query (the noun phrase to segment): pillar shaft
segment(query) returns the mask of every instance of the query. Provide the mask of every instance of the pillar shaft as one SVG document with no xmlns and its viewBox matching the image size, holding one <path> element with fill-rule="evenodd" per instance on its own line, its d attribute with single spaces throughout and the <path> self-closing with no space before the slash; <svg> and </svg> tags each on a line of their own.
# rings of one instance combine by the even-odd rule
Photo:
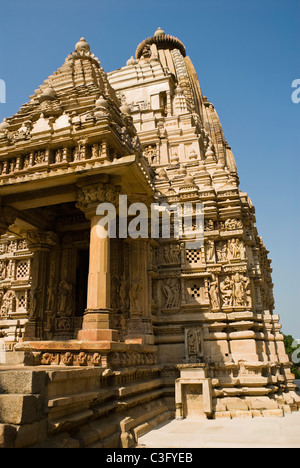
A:
<svg viewBox="0 0 300 468">
<path fill-rule="evenodd" d="M 139 239 L 134 240 L 132 239 L 128 240 L 129 244 L 130 274 L 130 317 L 128 322 L 126 342 L 131 343 L 153 344 L 154 340 L 151 318 L 151 302 L 149 301 L 148 252 L 149 243 L 148 239 Z"/>
<path fill-rule="evenodd" d="M 98 203 L 109 202 L 115 206 L 118 200 L 116 187 L 110 184 L 104 183 L 86 185 L 82 187 L 79 193 L 79 202 L 77 206 L 84 211 L 87 217 L 91 221 L 90 244 L 90 257 L 88 281 L 88 287 L 87 308 L 84 315 L 82 329 L 78 334 L 78 339 L 84 341 L 118 341 L 118 331 L 111 328 L 111 283 L 110 260 L 110 238 L 106 234 L 106 228 L 99 224 L 102 217 L 96 214 Z"/>
<path fill-rule="evenodd" d="M 87 310 L 95 310 L 100 309 L 107 310 L 111 307 L 110 291 L 111 287 L 110 284 L 111 279 L 110 270 L 110 239 L 108 236 L 105 238 L 100 238 L 100 234 L 104 232 L 103 227 L 99 226 L 98 223 L 102 217 L 99 216 L 94 216 L 91 220 L 90 252 L 89 274 L 88 283 L 88 289 Z"/>
<path fill-rule="evenodd" d="M 47 289 L 49 278 L 49 257 L 51 249 L 57 242 L 57 237 L 55 233 L 36 230 L 27 232 L 28 247 L 34 254 L 32 264 L 32 270 L 31 274 L 32 278 L 31 292 L 30 311 L 28 322 L 25 324 L 24 341 L 42 339 L 46 307 Z"/>
</svg>

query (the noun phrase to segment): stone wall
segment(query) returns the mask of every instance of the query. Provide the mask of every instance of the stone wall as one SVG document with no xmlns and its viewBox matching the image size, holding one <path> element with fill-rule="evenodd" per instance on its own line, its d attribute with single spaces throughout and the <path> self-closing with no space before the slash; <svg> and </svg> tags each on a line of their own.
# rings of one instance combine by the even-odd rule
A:
<svg viewBox="0 0 300 468">
<path fill-rule="evenodd" d="M 138 438 L 159 424 L 169 419 L 172 415 L 167 406 L 163 396 L 167 394 L 160 366 L 125 368 L 115 372 L 98 368 L 81 369 L 75 368 L 60 368 L 54 367 L 50 369 L 40 368 L 9 369 L 0 371 L 0 447 L 11 448 L 37 447 L 42 448 L 106 448 L 131 447 L 136 445 Z"/>
</svg>

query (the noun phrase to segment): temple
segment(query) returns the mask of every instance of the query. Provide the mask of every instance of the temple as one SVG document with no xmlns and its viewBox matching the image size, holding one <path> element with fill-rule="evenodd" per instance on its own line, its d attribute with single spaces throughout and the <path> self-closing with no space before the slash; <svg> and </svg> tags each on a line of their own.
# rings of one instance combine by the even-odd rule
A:
<svg viewBox="0 0 300 468">
<path fill-rule="evenodd" d="M 172 418 L 221 418 L 279 416 L 299 410 L 300 400 L 295 391 L 289 359 L 285 351 L 279 316 L 274 313 L 272 271 L 267 249 L 257 231 L 254 207 L 248 195 L 241 190 L 235 159 L 223 132 L 215 107 L 202 93 L 196 72 L 182 42 L 158 28 L 154 35 L 140 42 L 135 53 L 122 68 L 106 74 L 85 39 L 81 38 L 62 66 L 40 86 L 16 114 L 0 123 L 0 446 L 18 448 L 135 447 L 141 435 Z M 189 215 L 192 228 L 196 233 L 197 206 L 203 206 L 204 220 L 201 246 L 192 245 L 186 232 L 179 236 L 172 224 L 168 235 L 129 235 L 128 226 L 136 219 L 129 206 L 146 207 L 148 214 L 146 224 L 150 225 L 153 206 L 192 207 Z M 120 200 L 125 200 L 128 218 L 117 224 L 115 236 L 105 235 L 103 204 L 115 206 L 117 220 L 121 220 Z"/>
</svg>

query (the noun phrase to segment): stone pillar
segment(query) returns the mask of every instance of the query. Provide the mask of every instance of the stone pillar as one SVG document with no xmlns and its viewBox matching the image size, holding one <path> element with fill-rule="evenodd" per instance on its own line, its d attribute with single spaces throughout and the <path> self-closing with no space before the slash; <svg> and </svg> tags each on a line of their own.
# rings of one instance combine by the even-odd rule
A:
<svg viewBox="0 0 300 468">
<path fill-rule="evenodd" d="M 90 257 L 88 283 L 88 289 L 87 308 L 84 314 L 82 329 L 78 334 L 78 339 L 84 341 L 118 341 L 118 331 L 112 329 L 111 290 L 110 257 L 110 237 L 105 235 L 105 228 L 98 224 L 103 215 L 97 215 L 97 208 L 99 204 L 105 202 L 110 203 L 117 208 L 119 191 L 117 187 L 107 183 L 99 183 L 83 186 L 79 192 L 79 200 L 77 207 L 83 210 L 86 216 L 91 221 L 90 250 Z"/>
<path fill-rule="evenodd" d="M 27 231 L 28 248 L 34 253 L 32 261 L 32 268 L 31 274 L 32 278 L 29 319 L 25 326 L 24 339 L 25 341 L 42 339 L 44 314 L 46 312 L 47 304 L 47 289 L 49 274 L 49 256 L 51 248 L 57 243 L 57 236 L 52 232 L 46 232 L 38 230 Z"/>
<path fill-rule="evenodd" d="M 151 246 L 149 244 L 149 240 L 140 238 L 136 239 L 129 239 L 129 251 L 130 285 L 130 317 L 128 322 L 126 341 L 127 343 L 153 344 L 154 341 L 151 318 L 151 302 L 149 299 L 148 263 L 148 250 Z"/>
</svg>

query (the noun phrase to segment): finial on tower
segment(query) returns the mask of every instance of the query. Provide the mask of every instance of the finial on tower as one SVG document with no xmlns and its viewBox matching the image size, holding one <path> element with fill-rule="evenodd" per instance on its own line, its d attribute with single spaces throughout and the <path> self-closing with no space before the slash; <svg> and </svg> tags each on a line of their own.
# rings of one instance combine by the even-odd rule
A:
<svg viewBox="0 0 300 468">
<path fill-rule="evenodd" d="M 161 36 L 165 35 L 165 32 L 159 27 L 154 34 L 154 37 Z"/>
<path fill-rule="evenodd" d="M 90 52 L 90 47 L 88 43 L 86 41 L 84 37 L 82 37 L 78 43 L 77 41 L 75 48 L 77 52 L 82 52 L 82 51 L 86 52 Z"/>
<path fill-rule="evenodd" d="M 158 50 L 163 49 L 170 49 L 168 50 L 178 49 L 185 58 L 186 54 L 186 50 L 184 44 L 180 40 L 175 37 L 168 35 L 159 27 L 156 31 L 153 36 L 146 39 L 139 44 L 136 51 L 136 57 L 138 60 L 143 56 L 145 47 L 154 44 L 157 46 Z"/>
</svg>

